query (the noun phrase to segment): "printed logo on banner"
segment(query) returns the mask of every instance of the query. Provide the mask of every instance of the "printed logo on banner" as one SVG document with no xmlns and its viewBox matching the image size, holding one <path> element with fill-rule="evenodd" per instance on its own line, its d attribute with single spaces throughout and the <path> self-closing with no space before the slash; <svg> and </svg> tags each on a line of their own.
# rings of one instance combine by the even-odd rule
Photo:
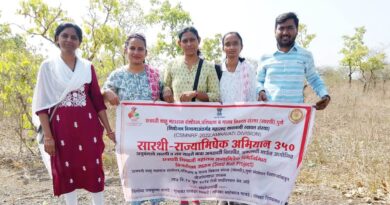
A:
<svg viewBox="0 0 390 205">
<path fill-rule="evenodd" d="M 132 107 L 130 113 L 129 111 L 128 116 L 132 121 L 136 121 L 138 120 L 140 115 L 138 114 L 140 113 L 136 112 L 137 108 L 136 107 Z"/>
<path fill-rule="evenodd" d="M 294 124 L 296 124 L 303 120 L 304 116 L 304 114 L 301 109 L 294 109 L 290 112 L 289 116 L 289 120 Z"/>
<path fill-rule="evenodd" d="M 222 113 L 223 109 L 221 108 L 217 108 L 216 111 L 217 109 L 217 113 L 215 117 L 213 118 L 225 118 Z"/>
</svg>

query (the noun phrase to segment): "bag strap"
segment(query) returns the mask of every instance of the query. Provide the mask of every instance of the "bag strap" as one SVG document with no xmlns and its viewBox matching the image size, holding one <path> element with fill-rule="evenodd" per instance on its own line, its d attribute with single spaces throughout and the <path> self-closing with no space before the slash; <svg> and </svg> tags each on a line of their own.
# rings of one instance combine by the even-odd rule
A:
<svg viewBox="0 0 390 205">
<path fill-rule="evenodd" d="M 217 64 L 214 65 L 219 81 L 220 79 L 221 81 L 222 73 L 221 65 Z"/>
<path fill-rule="evenodd" d="M 193 87 L 193 90 L 196 91 L 198 87 L 198 84 L 200 75 L 203 62 L 203 59 L 200 58 L 198 65 L 196 74 Z M 194 103 L 195 99 L 195 98 L 193 98 L 192 100 Z"/>
<path fill-rule="evenodd" d="M 203 59 L 200 59 L 199 62 L 197 69 L 197 70 L 194 83 L 193 88 L 194 91 L 197 90 L 199 79 L 200 75 L 203 62 Z"/>
</svg>

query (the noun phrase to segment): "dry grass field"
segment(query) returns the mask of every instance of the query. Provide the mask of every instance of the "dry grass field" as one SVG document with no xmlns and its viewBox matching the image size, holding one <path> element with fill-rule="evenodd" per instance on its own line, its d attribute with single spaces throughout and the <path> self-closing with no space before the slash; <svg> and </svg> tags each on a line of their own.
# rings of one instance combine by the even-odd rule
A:
<svg viewBox="0 0 390 205">
<path fill-rule="evenodd" d="M 362 85 L 357 81 L 350 87 L 346 82 L 329 79 L 327 83 L 332 97 L 331 103 L 327 109 L 316 113 L 315 127 L 313 133 L 313 139 L 308 149 L 293 192 L 288 203 L 290 204 L 390 204 L 390 83 L 386 85 L 386 94 L 382 87 L 368 92 L 362 92 Z M 52 197 L 51 182 L 38 156 L 33 154 L 24 147 L 14 133 L 13 120 L 0 115 L 1 119 L 0 145 L 0 178 L 1 182 L 0 197 L 0 204 L 63 204 L 63 199 Z M 118 176 L 112 143 L 107 141 L 106 153 L 104 158 L 107 178 L 105 195 L 107 204 L 124 204 Z M 81 192 L 81 204 L 87 204 L 89 196 Z M 307 101 L 311 103 L 316 102 L 316 97 L 309 91 Z M 169 205 L 177 204 L 177 202 L 170 201 L 163 203 Z M 216 204 L 214 202 L 202 202 L 206 205 Z M 34 153 L 38 151 L 33 148 Z"/>
<path fill-rule="evenodd" d="M 290 200 L 293 204 L 390 204 L 390 104 L 390 86 L 386 85 L 387 94 L 384 93 L 382 88 L 362 93 L 362 85 L 355 82 L 351 87 L 347 84 L 338 82 L 327 82 L 332 98 L 331 103 L 327 109 L 316 113 L 316 121 L 313 133 L 313 140 L 308 149 L 302 169 L 296 183 L 296 188 Z M 308 101 L 315 102 L 315 97 L 309 92 Z"/>
</svg>

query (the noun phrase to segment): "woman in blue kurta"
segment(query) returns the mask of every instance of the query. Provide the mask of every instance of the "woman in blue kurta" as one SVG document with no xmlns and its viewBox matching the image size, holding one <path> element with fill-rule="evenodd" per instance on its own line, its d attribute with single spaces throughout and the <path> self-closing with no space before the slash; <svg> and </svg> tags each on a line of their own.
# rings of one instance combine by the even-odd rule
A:
<svg viewBox="0 0 390 205">
<path fill-rule="evenodd" d="M 129 60 L 129 64 L 119 68 L 112 72 L 105 83 L 103 89 L 104 98 L 112 105 L 118 105 L 121 100 L 159 100 L 161 87 L 158 70 L 151 67 L 151 66 L 144 63 L 147 52 L 146 47 L 146 40 L 142 34 L 132 34 L 127 38 L 125 45 L 125 52 Z M 151 201 L 152 205 L 157 205 L 162 199 L 153 199 Z M 131 205 L 140 205 L 145 201 L 133 201 Z"/>
</svg>

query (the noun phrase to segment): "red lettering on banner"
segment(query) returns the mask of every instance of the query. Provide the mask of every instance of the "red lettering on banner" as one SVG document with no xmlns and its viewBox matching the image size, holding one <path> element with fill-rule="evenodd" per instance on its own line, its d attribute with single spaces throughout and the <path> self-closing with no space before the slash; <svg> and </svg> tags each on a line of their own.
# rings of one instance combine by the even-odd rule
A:
<svg viewBox="0 0 390 205">
<path fill-rule="evenodd" d="M 156 142 L 154 141 L 138 141 L 137 144 L 138 150 L 157 151 L 155 150 L 163 151 L 167 151 L 168 149 L 168 142 L 166 138 L 162 138 L 161 140 Z"/>
<path fill-rule="evenodd" d="M 233 144 L 232 148 L 265 148 L 270 149 L 271 142 L 270 140 L 256 141 L 251 141 L 248 137 L 244 136 L 239 140 L 232 140 Z"/>
<path fill-rule="evenodd" d="M 173 146 L 176 150 L 176 151 L 199 150 L 211 149 L 226 148 L 228 145 L 229 140 L 218 140 L 217 138 L 213 138 L 215 139 L 210 141 L 210 140 L 206 138 L 205 138 L 198 142 L 194 142 L 190 143 L 184 142 L 175 142 L 175 146 Z"/>
</svg>

